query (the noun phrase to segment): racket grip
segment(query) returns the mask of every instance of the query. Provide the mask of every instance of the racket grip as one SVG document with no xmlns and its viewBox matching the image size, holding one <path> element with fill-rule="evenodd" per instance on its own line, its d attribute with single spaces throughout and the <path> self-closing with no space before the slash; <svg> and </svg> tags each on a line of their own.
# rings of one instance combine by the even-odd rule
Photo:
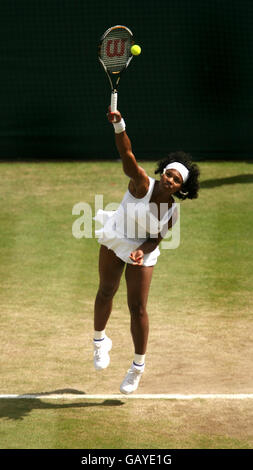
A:
<svg viewBox="0 0 253 470">
<path fill-rule="evenodd" d="M 118 96 L 116 91 L 113 91 L 111 94 L 111 112 L 113 112 L 117 111 L 117 100 Z M 115 121 L 116 121 L 115 117 L 114 120 Z"/>
</svg>

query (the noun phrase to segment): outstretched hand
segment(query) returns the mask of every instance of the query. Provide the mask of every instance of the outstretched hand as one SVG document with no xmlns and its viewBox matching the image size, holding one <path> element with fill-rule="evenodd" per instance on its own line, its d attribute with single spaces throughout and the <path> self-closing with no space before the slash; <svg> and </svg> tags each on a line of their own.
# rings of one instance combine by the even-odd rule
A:
<svg viewBox="0 0 253 470">
<path fill-rule="evenodd" d="M 131 251 L 130 258 L 133 262 L 134 265 L 142 265 L 144 261 L 144 255 L 143 251 L 139 249 L 140 250 L 136 250 L 132 252 Z"/>
<path fill-rule="evenodd" d="M 119 111 L 111 112 L 111 108 L 109 105 L 107 116 L 109 122 L 112 123 L 120 122 L 122 117 L 120 112 Z"/>
</svg>

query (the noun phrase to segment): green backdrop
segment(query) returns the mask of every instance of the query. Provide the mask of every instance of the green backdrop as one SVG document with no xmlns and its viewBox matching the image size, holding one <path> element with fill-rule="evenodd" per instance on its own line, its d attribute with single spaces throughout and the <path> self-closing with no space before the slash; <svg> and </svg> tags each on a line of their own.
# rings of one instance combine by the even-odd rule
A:
<svg viewBox="0 0 253 470">
<path fill-rule="evenodd" d="M 191 152 L 195 159 L 216 158 L 251 158 L 253 145 L 252 119 L 253 107 L 253 0 L 177 0 L 137 1 L 129 0 L 124 2 L 99 0 L 0 0 L 0 97 L 0 158 L 116 158 L 112 128 L 106 121 L 106 112 L 110 99 L 110 89 L 105 75 L 97 59 L 97 46 L 99 38 L 108 27 L 117 24 L 125 24 L 133 31 L 136 40 L 142 47 L 142 54 L 134 59 L 122 79 L 119 90 L 119 108 L 124 116 L 137 158 L 162 158 L 171 150 L 180 149 Z"/>
</svg>

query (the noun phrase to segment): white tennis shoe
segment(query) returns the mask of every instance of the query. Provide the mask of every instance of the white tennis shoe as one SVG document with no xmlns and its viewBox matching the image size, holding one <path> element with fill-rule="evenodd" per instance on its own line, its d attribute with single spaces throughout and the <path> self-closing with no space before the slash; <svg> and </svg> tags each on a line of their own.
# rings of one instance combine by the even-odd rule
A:
<svg viewBox="0 0 253 470">
<path fill-rule="evenodd" d="M 125 394 L 129 394 L 133 392 L 138 388 L 139 382 L 144 371 L 145 366 L 139 366 L 139 367 L 134 364 L 133 363 L 131 367 L 128 371 L 122 383 L 121 384 L 120 389 L 121 393 Z"/>
<path fill-rule="evenodd" d="M 111 339 L 106 336 L 105 337 L 105 338 L 101 340 L 93 340 L 94 348 L 94 366 L 96 370 L 102 370 L 108 367 L 110 360 L 109 351 L 110 351 L 112 347 L 112 343 Z"/>
</svg>

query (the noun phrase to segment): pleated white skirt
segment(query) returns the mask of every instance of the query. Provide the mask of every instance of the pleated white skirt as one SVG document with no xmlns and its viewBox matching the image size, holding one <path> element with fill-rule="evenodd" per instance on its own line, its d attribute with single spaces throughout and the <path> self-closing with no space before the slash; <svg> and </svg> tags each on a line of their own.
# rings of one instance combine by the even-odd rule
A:
<svg viewBox="0 0 253 470">
<path fill-rule="evenodd" d="M 146 239 L 127 238 L 123 233 L 121 233 L 117 230 L 116 217 L 116 211 L 106 211 L 99 209 L 94 219 L 95 221 L 100 223 L 103 226 L 99 229 L 95 230 L 95 233 L 99 243 L 105 246 L 109 249 L 113 250 L 117 257 L 126 263 L 133 264 L 133 261 L 129 257 L 130 253 L 138 248 Z M 144 255 L 144 259 L 143 266 L 152 266 L 157 263 L 157 259 L 160 254 L 158 246 L 156 249 L 149 253 Z"/>
</svg>

